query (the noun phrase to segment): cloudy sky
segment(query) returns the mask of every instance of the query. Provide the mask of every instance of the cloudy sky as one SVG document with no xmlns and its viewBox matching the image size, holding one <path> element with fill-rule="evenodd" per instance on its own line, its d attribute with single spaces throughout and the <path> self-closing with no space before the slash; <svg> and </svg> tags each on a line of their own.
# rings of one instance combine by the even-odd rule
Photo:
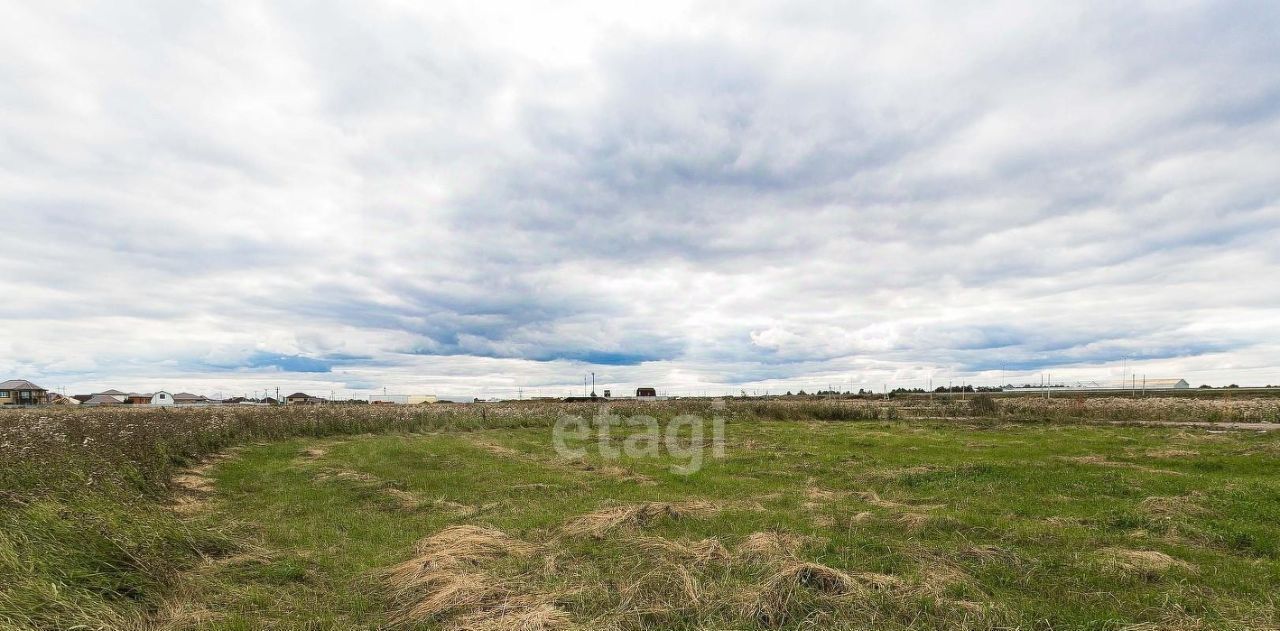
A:
<svg viewBox="0 0 1280 631">
<path fill-rule="evenodd" d="M 1275 2 L 709 3 L 251 2 L 2 2 L 0 6 L 0 378 L 19 377 L 73 393 L 108 387 L 242 394 L 264 389 L 494 396 L 566 394 L 594 370 L 600 389 L 653 385 L 671 394 L 961 382 L 1118 379 L 1124 370 L 1203 383 L 1280 384 L 1280 6 Z"/>
</svg>

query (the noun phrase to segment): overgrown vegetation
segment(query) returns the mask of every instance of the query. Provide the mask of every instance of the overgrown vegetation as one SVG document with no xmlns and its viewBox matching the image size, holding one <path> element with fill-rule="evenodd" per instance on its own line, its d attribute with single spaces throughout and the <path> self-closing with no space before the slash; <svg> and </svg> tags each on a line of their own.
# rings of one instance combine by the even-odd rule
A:
<svg viewBox="0 0 1280 631">
<path fill-rule="evenodd" d="M 593 404 L 166 410 L 28 410 L 0 415 L 0 628 L 377 628 L 391 624 L 427 628 L 993 628 L 999 626 L 1119 629 L 1130 623 L 1179 628 L 1260 628 L 1280 624 L 1270 593 L 1280 587 L 1278 445 L 1273 435 L 1178 429 L 994 424 L 1040 411 L 1057 420 L 1078 418 L 1038 402 L 995 399 L 996 411 L 975 399 L 956 412 L 983 422 L 891 421 L 910 414 L 903 405 L 817 401 L 731 403 L 723 410 L 701 400 L 613 406 L 614 414 L 646 413 L 665 420 L 686 412 L 730 419 L 728 457 L 687 478 L 671 473 L 666 459 L 561 461 L 551 451 L 547 430 L 561 414 L 593 415 Z M 209 468 L 209 493 L 197 512 L 175 512 L 174 474 L 211 454 L 237 447 L 234 457 Z M 465 533 L 506 543 L 481 554 L 431 543 Z M 1187 408 L 1167 408 L 1163 420 L 1178 418 Z M 414 560 L 435 553 L 430 571 Z M 1218 418 L 1240 418 L 1237 407 Z"/>
</svg>

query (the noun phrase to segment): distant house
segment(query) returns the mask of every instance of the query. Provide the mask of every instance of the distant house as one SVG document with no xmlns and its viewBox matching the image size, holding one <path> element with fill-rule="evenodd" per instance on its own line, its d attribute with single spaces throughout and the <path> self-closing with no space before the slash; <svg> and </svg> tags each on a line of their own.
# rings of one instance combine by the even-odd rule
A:
<svg viewBox="0 0 1280 631">
<path fill-rule="evenodd" d="M 0 405 L 41 405 L 47 402 L 47 390 L 27 380 L 14 379 L 0 383 Z"/>
<path fill-rule="evenodd" d="M 116 406 L 125 404 L 118 398 L 110 395 L 102 394 L 94 394 L 80 405 L 88 407 L 111 406 Z"/>
<path fill-rule="evenodd" d="M 657 397 L 657 393 L 655 388 L 649 387 L 641 387 L 636 389 L 636 397 L 640 398 L 644 397 L 655 398 Z"/>
<path fill-rule="evenodd" d="M 318 397 L 314 397 L 304 393 L 298 392 L 285 397 L 286 404 L 293 405 L 317 405 L 325 403 L 324 399 Z"/>
<path fill-rule="evenodd" d="M 125 403 L 133 405 L 146 405 L 151 403 L 152 393 L 130 393 L 125 396 Z"/>
<path fill-rule="evenodd" d="M 207 397 L 190 393 L 181 392 L 173 395 L 172 396 L 175 405 L 190 405 L 207 403 L 209 401 Z"/>
<path fill-rule="evenodd" d="M 159 391 L 152 394 L 149 403 L 150 405 L 165 406 L 175 405 L 176 403 L 174 395 L 164 391 Z"/>
</svg>

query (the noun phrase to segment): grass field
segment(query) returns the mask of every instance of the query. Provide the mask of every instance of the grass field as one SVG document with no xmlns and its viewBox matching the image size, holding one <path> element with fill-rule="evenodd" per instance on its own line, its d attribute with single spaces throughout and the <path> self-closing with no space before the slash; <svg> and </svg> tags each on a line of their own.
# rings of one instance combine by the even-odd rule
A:
<svg viewBox="0 0 1280 631">
<path fill-rule="evenodd" d="M 484 422 L 412 418 L 369 427 L 370 433 L 311 431 L 299 438 L 258 429 L 216 449 L 222 455 L 178 476 L 176 488 L 150 493 L 142 482 L 125 483 L 112 493 L 35 492 L 9 470 L 7 511 L 0 541 L 0 626 L 19 628 L 162 628 L 683 629 L 1259 629 L 1280 627 L 1280 441 L 1274 433 L 1010 422 L 979 418 L 952 420 L 811 420 L 834 413 L 747 414 L 730 410 L 722 459 L 707 458 L 691 476 L 673 472 L 674 456 L 565 459 L 555 454 L 549 423 L 485 417 Z"/>
</svg>

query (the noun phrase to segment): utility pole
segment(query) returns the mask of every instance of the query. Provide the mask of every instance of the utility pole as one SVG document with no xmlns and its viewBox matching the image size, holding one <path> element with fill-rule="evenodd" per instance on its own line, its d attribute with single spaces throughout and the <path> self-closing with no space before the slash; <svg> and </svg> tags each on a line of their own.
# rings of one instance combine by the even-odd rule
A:
<svg viewBox="0 0 1280 631">
<path fill-rule="evenodd" d="M 594 372 L 591 372 L 591 397 L 594 398 L 596 397 L 595 384 L 595 376 Z"/>
</svg>

